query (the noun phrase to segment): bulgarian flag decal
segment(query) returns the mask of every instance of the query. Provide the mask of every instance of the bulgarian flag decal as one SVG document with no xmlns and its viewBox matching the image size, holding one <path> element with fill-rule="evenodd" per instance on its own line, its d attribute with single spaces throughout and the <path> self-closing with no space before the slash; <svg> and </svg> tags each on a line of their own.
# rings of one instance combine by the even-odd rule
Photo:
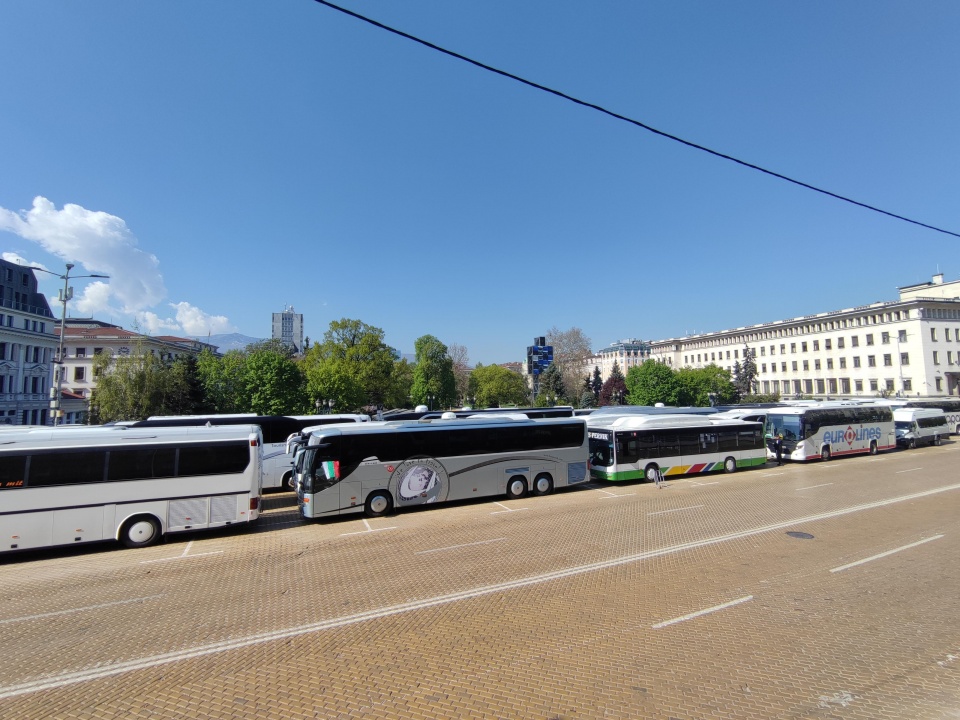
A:
<svg viewBox="0 0 960 720">
<path fill-rule="evenodd" d="M 325 477 L 329 480 L 339 479 L 340 475 L 340 465 L 339 461 L 323 461 L 322 464 L 323 470 Z"/>
</svg>

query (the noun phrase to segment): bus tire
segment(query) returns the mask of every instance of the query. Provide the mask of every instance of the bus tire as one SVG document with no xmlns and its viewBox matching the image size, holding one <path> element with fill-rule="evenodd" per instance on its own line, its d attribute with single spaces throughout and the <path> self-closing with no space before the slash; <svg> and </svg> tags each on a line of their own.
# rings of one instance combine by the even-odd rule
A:
<svg viewBox="0 0 960 720">
<path fill-rule="evenodd" d="M 508 499 L 518 499 L 524 497 L 527 491 L 526 479 L 522 476 L 514 476 L 508 480 L 506 488 L 506 495 Z"/>
<path fill-rule="evenodd" d="M 876 441 L 871 441 L 870 445 L 869 454 L 872 455 L 877 455 L 879 451 L 878 446 Z"/>
<path fill-rule="evenodd" d="M 830 446 L 824 446 L 821 450 L 821 460 L 826 461 L 830 461 L 832 456 Z"/>
<path fill-rule="evenodd" d="M 288 472 L 283 475 L 281 486 L 284 489 L 291 490 L 295 489 L 294 485 L 293 474 L 292 472 Z"/>
<path fill-rule="evenodd" d="M 650 482 L 656 482 L 659 472 L 659 468 L 654 462 L 645 467 L 644 473 L 646 480 Z"/>
<path fill-rule="evenodd" d="M 941 436 L 938 434 L 934 436 L 933 444 L 936 446 L 940 446 L 942 441 L 941 440 Z"/>
<path fill-rule="evenodd" d="M 131 518 L 125 522 L 121 529 L 119 538 L 123 545 L 129 548 L 140 548 L 149 546 L 158 542 L 161 536 L 161 525 L 159 520 L 151 515 L 140 515 Z"/>
<path fill-rule="evenodd" d="M 732 457 L 727 457 L 724 462 L 724 471 L 727 473 L 733 473 L 737 471 L 737 466 L 736 459 Z"/>
<path fill-rule="evenodd" d="M 365 504 L 365 516 L 372 518 L 383 517 L 389 513 L 393 505 L 393 501 L 391 495 L 386 491 L 373 491 L 367 498 Z"/>
<path fill-rule="evenodd" d="M 908 447 L 910 449 L 916 449 L 917 447 L 917 442 L 916 438 L 912 438 L 909 442 Z"/>
<path fill-rule="evenodd" d="M 547 495 L 552 492 L 554 484 L 551 476 L 547 473 L 541 473 L 534 479 L 533 490 L 535 495 L 540 496 Z"/>
</svg>

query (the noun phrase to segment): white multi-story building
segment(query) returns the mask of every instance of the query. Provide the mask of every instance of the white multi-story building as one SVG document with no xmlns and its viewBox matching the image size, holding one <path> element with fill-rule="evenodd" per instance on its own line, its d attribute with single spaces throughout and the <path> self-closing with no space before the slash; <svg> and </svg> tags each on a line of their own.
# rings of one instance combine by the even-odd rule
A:
<svg viewBox="0 0 960 720">
<path fill-rule="evenodd" d="M 31 269 L 0 259 L 0 423 L 18 425 L 30 424 L 43 425 L 48 424 L 53 366 L 59 339 L 54 333 L 56 322 L 45 297 L 38 292 L 36 277 Z"/>
<path fill-rule="evenodd" d="M 64 423 L 82 422 L 89 405 L 90 394 L 96 387 L 96 378 L 93 372 L 93 361 L 95 356 L 105 352 L 120 357 L 126 357 L 141 352 L 155 354 L 163 361 L 171 361 L 182 355 L 198 355 L 206 348 L 216 353 L 216 347 L 194 339 L 174 336 L 149 336 L 126 330 L 116 325 L 92 319 L 67 318 L 64 344 L 63 389 L 73 401 L 70 408 L 65 406 Z M 78 397 L 84 399 L 83 408 L 75 401 Z M 55 327 L 56 337 L 59 338 L 59 327 Z"/>
<path fill-rule="evenodd" d="M 960 395 L 960 281 L 945 282 L 941 273 L 928 282 L 899 288 L 899 299 L 723 331 L 650 342 L 650 358 L 677 368 L 685 367 L 700 368 L 713 363 L 732 372 L 736 363 L 743 363 L 745 348 L 753 351 L 758 372 L 756 391 L 763 393 L 778 393 L 782 396 L 847 397 L 887 395 L 934 396 Z"/>
<path fill-rule="evenodd" d="M 593 377 L 594 368 L 599 367 L 602 380 L 605 381 L 610 377 L 614 364 L 618 365 L 621 373 L 625 375 L 630 368 L 637 366 L 651 358 L 651 343 L 637 339 L 625 339 L 610 344 L 585 360 L 584 374 Z"/>
<path fill-rule="evenodd" d="M 295 313 L 293 306 L 288 306 L 282 313 L 272 313 L 272 338 L 281 340 L 285 344 L 292 347 L 296 354 L 304 353 L 303 315 Z"/>
</svg>

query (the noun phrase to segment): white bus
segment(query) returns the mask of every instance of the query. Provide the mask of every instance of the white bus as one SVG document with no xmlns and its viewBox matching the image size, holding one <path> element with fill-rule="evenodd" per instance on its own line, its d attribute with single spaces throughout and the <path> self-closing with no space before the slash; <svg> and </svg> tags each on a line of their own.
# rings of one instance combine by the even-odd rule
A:
<svg viewBox="0 0 960 720">
<path fill-rule="evenodd" d="M 943 410 L 946 417 L 946 421 L 952 433 L 956 434 L 960 434 L 960 398 L 930 398 L 918 399 L 907 401 L 904 405 L 905 407 L 922 408 L 933 408 Z"/>
<path fill-rule="evenodd" d="M 538 496 L 550 493 L 555 488 L 586 482 L 588 447 L 584 420 L 573 418 L 531 419 L 484 417 L 407 421 L 388 421 L 359 426 L 341 425 L 314 429 L 302 457 L 303 471 L 296 493 L 304 518 L 319 518 L 364 511 L 368 517 L 380 517 L 397 508 L 499 495 L 517 499 L 530 491 Z"/>
<path fill-rule="evenodd" d="M 0 552 L 116 539 L 131 548 L 151 545 L 167 533 L 222 527 L 256 520 L 260 514 L 262 470 L 262 446 L 260 429 L 254 425 L 219 428 L 132 428 L 119 426 L 66 430 L 55 428 L 17 433 L 0 431 Z"/>
<path fill-rule="evenodd" d="M 130 427 L 178 427 L 210 425 L 215 426 L 247 424 L 256 424 L 261 428 L 264 446 L 264 475 L 263 488 L 268 489 L 278 488 L 293 489 L 292 456 L 287 445 L 288 436 L 310 426 L 329 424 L 370 422 L 369 416 L 364 414 L 341 414 L 298 416 L 260 416 L 252 414 L 210 414 L 183 416 L 151 416 L 147 420 L 129 423 Z"/>
<path fill-rule="evenodd" d="M 915 448 L 920 444 L 930 444 L 939 446 L 943 437 L 949 436 L 951 431 L 943 410 L 936 408 L 903 407 L 893 409 L 897 445 L 902 447 Z"/>
<path fill-rule="evenodd" d="M 608 414 L 587 416 L 590 453 L 590 473 L 592 478 L 607 481 L 657 480 L 658 478 L 722 470 L 731 473 L 739 469 L 757 467 L 767 464 L 762 423 L 729 418 L 715 419 L 717 415 L 619 415 Z"/>
<path fill-rule="evenodd" d="M 766 429 L 768 458 L 776 457 L 774 439 L 782 433 L 782 454 L 784 459 L 803 461 L 816 459 L 829 460 L 835 457 L 863 453 L 873 454 L 896 447 L 896 441 L 893 412 L 890 406 L 876 403 L 863 404 L 823 402 L 809 405 L 770 408 L 767 412 Z"/>
</svg>

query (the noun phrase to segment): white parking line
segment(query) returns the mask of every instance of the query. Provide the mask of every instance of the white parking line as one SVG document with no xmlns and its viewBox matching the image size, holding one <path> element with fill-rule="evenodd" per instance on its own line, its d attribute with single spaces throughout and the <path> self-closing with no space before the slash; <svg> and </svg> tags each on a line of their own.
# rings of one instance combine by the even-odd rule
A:
<svg viewBox="0 0 960 720">
<path fill-rule="evenodd" d="M 798 488 L 796 488 L 797 491 L 801 490 L 812 489 L 827 486 L 833 485 L 834 483 L 830 482 L 832 483 L 825 483 L 817 485 Z"/>
<path fill-rule="evenodd" d="M 718 481 L 703 483 L 693 481 L 692 483 L 691 481 L 691 486 L 704 486 L 720 484 L 719 481 Z"/>
<path fill-rule="evenodd" d="M 688 620 L 696 618 L 741 604 L 753 600 L 753 595 L 744 597 L 702 610 L 691 613 L 677 618 L 652 625 L 652 629 L 659 629 Z"/>
<path fill-rule="evenodd" d="M 692 506 L 661 511 L 653 512 L 646 514 L 649 516 L 678 512 L 688 510 L 702 508 L 706 505 L 698 505 L 696 506 Z"/>
<path fill-rule="evenodd" d="M 414 554 L 418 555 L 445 551 L 480 545 L 489 544 L 506 540 L 506 538 L 498 538 L 494 539 L 456 545 L 420 551 L 419 551 Z"/>
<path fill-rule="evenodd" d="M 377 528 L 375 529 L 371 527 L 367 519 L 363 518 L 365 519 L 362 520 L 367 530 L 362 531 L 358 531 L 346 533 L 341 533 L 340 537 L 371 533 L 389 530 L 396 529 L 396 526 L 392 526 L 384 528 Z"/>
<path fill-rule="evenodd" d="M 558 569 L 554 571 L 388 606 L 383 606 L 358 613 L 230 639 L 124 661 L 104 661 L 95 666 L 74 671 L 47 672 L 44 676 L 11 685 L 0 685 L 0 700 L 119 675 L 133 671 L 153 668 L 180 661 L 197 658 L 348 626 L 359 623 L 462 601 L 615 568 L 647 560 L 720 544 L 807 524 L 960 490 L 960 484 L 952 484 L 914 493 L 856 505 L 808 516 L 792 518 L 776 523 L 587 564 Z"/>
<path fill-rule="evenodd" d="M 912 468 L 906 470 L 896 471 L 895 474 L 899 474 L 903 473 L 912 472 L 924 469 L 922 468 Z"/>
<path fill-rule="evenodd" d="M 911 548 L 945 537 L 941 534 L 882 553 L 851 563 L 830 570 L 831 573 L 840 572 L 847 569 L 864 564 L 868 562 L 886 557 L 904 550 Z"/>
<path fill-rule="evenodd" d="M 27 621 L 35 619 L 46 618 L 63 615 L 100 609 L 110 607 L 128 604 L 138 603 L 159 598 L 164 595 L 156 595 L 111 602 L 94 605 L 68 609 L 64 610 L 0 620 L 0 625 L 10 623 Z"/>
<path fill-rule="evenodd" d="M 194 541 L 189 541 L 182 554 L 179 556 L 174 557 L 140 561 L 140 564 L 144 564 L 173 561 L 184 559 L 192 559 L 217 554 L 221 554 L 225 551 L 213 551 L 192 555 L 188 555 Z"/>
<path fill-rule="evenodd" d="M 494 504 L 500 507 L 504 508 L 504 510 L 491 512 L 490 514 L 499 514 L 520 511 L 524 511 L 529 509 L 527 507 L 517 508 L 510 508 L 505 505 L 499 502 L 494 502 Z"/>
</svg>

